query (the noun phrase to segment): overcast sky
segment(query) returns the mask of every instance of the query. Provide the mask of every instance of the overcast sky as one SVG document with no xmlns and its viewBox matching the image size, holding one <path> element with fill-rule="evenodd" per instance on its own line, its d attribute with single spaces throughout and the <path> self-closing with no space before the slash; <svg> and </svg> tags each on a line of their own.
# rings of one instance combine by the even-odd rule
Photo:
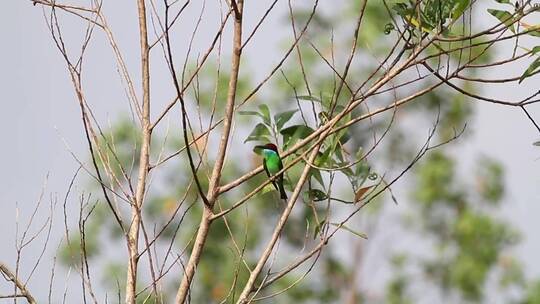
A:
<svg viewBox="0 0 540 304">
<path fill-rule="evenodd" d="M 0 135 L 1 141 L 0 158 L 3 162 L 0 178 L 0 245 L 0 261 L 14 266 L 14 240 L 17 217 L 16 206 L 20 208 L 18 219 L 24 224 L 28 220 L 42 188 L 46 181 L 44 203 L 48 204 L 51 196 L 58 196 L 61 201 L 77 165 L 65 144 L 64 139 L 75 154 L 84 157 L 86 153 L 86 146 L 77 103 L 64 63 L 52 42 L 44 22 L 41 9 L 23 0 L 9 0 L 4 2 L 0 11 L 0 35 L 2 42 L 0 49 Z M 463 162 L 460 167 L 465 174 L 475 159 L 471 155 L 483 154 L 491 156 L 503 163 L 506 170 L 507 202 L 500 216 L 510 220 L 525 236 L 515 253 L 524 260 L 529 275 L 540 277 L 540 223 L 538 219 L 540 214 L 540 147 L 533 147 L 532 142 L 539 140 L 540 136 L 518 108 L 510 108 L 489 104 L 478 104 L 474 124 L 468 127 L 473 133 L 472 138 L 456 151 Z M 99 107 L 100 113 L 113 119 L 126 105 L 123 93 L 117 83 L 113 60 L 107 49 L 91 49 L 92 66 L 88 67 L 93 99 L 101 101 Z M 515 100 L 537 87 L 540 77 L 536 77 L 517 87 L 489 88 L 488 94 Z M 119 31 L 127 30 L 136 22 L 134 10 L 130 10 L 134 5 L 117 1 L 119 6 L 110 15 L 119 17 L 114 23 Z M 276 55 L 271 48 L 279 37 L 273 37 L 256 42 L 260 46 L 251 54 L 263 59 L 258 67 L 265 67 Z M 48 260 L 62 233 L 58 207 L 54 231 L 56 235 L 48 251 Z M 516 75 L 522 73 L 519 66 L 515 71 L 493 71 L 494 74 Z M 123 44 L 136 43 L 136 35 L 119 38 Z M 127 63 L 136 62 L 139 51 L 127 55 Z M 540 120 L 540 106 L 530 107 L 534 117 Z M 159 92 L 154 95 L 161 100 L 167 100 L 170 92 Z M 45 212 L 39 214 L 35 221 L 43 223 Z M 28 252 L 26 258 L 34 257 L 38 252 Z M 272 32 L 272 28 L 266 28 L 267 34 Z M 5 282 L 0 282 L 0 292 L 4 290 L 1 285 Z M 29 285 L 37 284 L 35 278 Z M 39 269 L 47 273 L 47 267 Z M 44 276 L 38 275 L 38 282 Z"/>
</svg>

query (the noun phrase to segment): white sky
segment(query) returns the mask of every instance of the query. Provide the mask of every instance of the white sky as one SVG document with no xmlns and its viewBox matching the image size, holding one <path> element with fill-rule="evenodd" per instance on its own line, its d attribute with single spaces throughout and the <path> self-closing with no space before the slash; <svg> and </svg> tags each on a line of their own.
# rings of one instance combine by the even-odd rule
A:
<svg viewBox="0 0 540 304">
<path fill-rule="evenodd" d="M 17 203 L 20 209 L 19 219 L 23 224 L 27 221 L 44 183 L 45 177 L 49 174 L 44 203 L 48 203 L 50 195 L 57 195 L 61 203 L 69 181 L 77 165 L 70 155 L 62 140 L 62 136 L 77 155 L 86 156 L 86 143 L 81 125 L 78 107 L 65 67 L 49 36 L 43 18 L 41 9 L 34 7 L 26 0 L 4 2 L 0 11 L 0 35 L 2 42 L 0 49 L 0 136 L 1 140 L 0 159 L 4 161 L 0 175 L 0 200 L 2 208 L 0 215 L 0 261 L 13 265 L 15 256 L 14 243 Z M 484 154 L 494 157 L 506 166 L 507 203 L 500 215 L 512 222 L 525 236 L 515 253 L 523 259 L 528 275 L 540 277 L 540 236 L 539 232 L 540 198 L 540 147 L 533 147 L 532 142 L 538 140 L 540 136 L 519 109 L 481 103 L 477 107 L 475 121 L 468 129 L 475 133 L 457 152 L 463 161 L 462 172 L 466 173 L 475 160 L 471 155 Z M 126 106 L 120 87 L 114 85 L 118 78 L 114 70 L 114 64 L 107 50 L 91 49 L 92 66 L 88 66 L 90 83 L 95 86 L 93 98 L 100 101 L 100 111 L 114 117 L 118 110 Z M 513 88 L 488 88 L 495 96 L 513 99 L 538 87 L 538 77 Z M 247 56 L 257 55 L 268 63 L 276 57 L 274 44 L 278 39 L 274 37 L 257 41 L 261 47 Z M 116 22 L 113 26 L 120 30 L 126 30 L 135 22 L 134 11 L 123 11 L 123 7 L 134 6 L 125 4 L 114 13 L 132 19 L 128 22 Z M 48 276 L 48 268 L 41 268 L 47 275 L 44 277 L 38 274 L 30 283 L 31 288 L 39 285 Z M 523 67 L 518 67 L 513 71 L 493 71 L 507 76 L 520 74 Z M 540 106 L 530 107 L 530 113 L 540 121 Z M 54 233 L 62 235 L 61 218 L 57 216 Z M 159 92 L 153 95 L 164 101 L 171 96 L 168 92 Z M 130 37 L 120 37 L 121 45 L 137 41 Z M 128 54 L 127 63 L 137 59 L 138 51 Z M 45 215 L 40 213 L 36 221 L 42 223 Z M 55 238 L 49 250 L 56 246 L 59 238 Z M 28 252 L 26 258 L 35 256 L 36 252 Z M 170 81 L 165 74 L 167 86 Z M 36 293 L 43 295 L 44 289 Z M 113 102 L 116 98 L 122 102 Z"/>
</svg>

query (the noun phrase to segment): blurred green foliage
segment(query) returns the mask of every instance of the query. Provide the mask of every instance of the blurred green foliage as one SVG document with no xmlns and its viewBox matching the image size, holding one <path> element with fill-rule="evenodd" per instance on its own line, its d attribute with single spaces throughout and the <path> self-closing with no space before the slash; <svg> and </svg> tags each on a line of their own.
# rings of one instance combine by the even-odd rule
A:
<svg viewBox="0 0 540 304">
<path fill-rule="evenodd" d="M 352 287 L 358 303 L 417 303 L 429 298 L 435 290 L 438 301 L 478 303 L 505 293 L 511 287 L 520 288 L 523 296 L 521 303 L 540 303 L 540 283 L 529 284 L 518 261 L 510 255 L 509 249 L 519 241 L 519 235 L 510 225 L 493 215 L 504 201 L 504 171 L 500 164 L 485 156 L 476 162 L 476 173 L 458 171 L 458 165 L 463 160 L 444 146 L 427 154 L 414 169 L 406 215 L 413 224 L 395 222 L 403 233 L 428 241 L 423 253 L 419 255 L 414 246 L 405 252 L 389 248 L 390 252 L 362 261 L 362 265 L 375 265 L 391 273 L 377 297 L 366 286 L 350 286 L 359 265 L 337 253 L 350 253 L 357 242 L 363 247 L 366 242 L 357 231 L 358 226 L 369 230 L 370 241 L 385 229 L 374 224 L 389 209 L 382 206 L 382 198 L 373 202 L 363 212 L 361 226 L 357 220 L 345 235 L 355 240 L 349 243 L 331 241 L 312 271 L 304 279 L 301 272 L 294 272 L 277 281 L 272 287 L 262 290 L 258 296 L 268 296 L 301 281 L 282 295 L 260 302 L 265 303 L 339 303 Z M 442 88 L 418 98 L 415 103 L 399 109 L 399 115 L 359 124 L 329 136 L 323 143 L 299 203 L 284 229 L 280 247 L 294 255 L 312 242 L 330 222 L 323 220 L 327 207 L 338 213 L 369 197 L 372 190 L 380 189 L 382 178 L 373 168 L 383 165 L 390 169 L 410 163 L 425 125 L 430 127 L 435 117 L 440 117 L 435 140 L 446 141 L 474 117 L 473 107 L 463 96 Z M 238 127 L 246 132 L 244 144 L 274 142 L 284 150 L 312 133 L 316 128 L 341 110 L 352 94 L 345 88 L 336 96 L 334 74 L 309 44 L 301 42 L 300 51 L 311 88 L 309 93 L 296 57 L 282 70 L 286 77 L 277 77 L 271 84 L 267 100 L 258 95 L 251 104 L 238 112 Z M 274 226 L 281 211 L 275 191 L 271 190 L 252 197 L 248 207 L 242 208 L 213 223 L 191 292 L 192 303 L 217 303 L 228 296 L 227 303 L 233 303 L 255 262 L 261 246 Z M 388 51 L 393 38 L 397 37 L 395 19 L 412 25 L 409 35 L 414 38 L 441 28 L 448 37 L 471 30 L 456 22 L 471 2 L 463 0 L 423 0 L 418 11 L 415 1 L 389 1 L 390 11 L 379 1 L 368 2 L 359 41 L 358 56 Z M 194 187 L 188 188 L 190 173 L 185 155 L 158 168 L 166 172 L 152 181 L 160 187 L 148 193 L 143 212 L 148 227 L 162 227 L 170 221 L 156 245 L 160 252 L 167 252 L 173 238 L 176 242 L 172 249 L 175 254 L 189 250 L 203 210 Z M 348 32 L 361 1 L 350 1 L 345 8 L 317 14 L 307 35 L 326 54 L 347 58 L 353 37 L 329 40 L 333 33 Z M 115 173 L 121 176 L 119 162 L 130 177 L 137 168 L 140 142 L 136 124 L 128 120 L 121 120 L 106 132 L 101 146 Z M 98 204 L 87 224 L 86 250 L 91 263 L 108 253 L 100 244 L 112 244 L 119 248 L 125 248 L 119 231 L 103 204 Z M 199 105 L 205 115 L 211 115 L 214 102 L 225 100 L 228 78 L 227 71 L 221 71 L 216 85 L 216 67 L 210 65 L 201 72 L 199 91 L 190 91 L 186 99 Z M 239 148 L 230 153 L 222 178 L 226 182 L 240 175 L 248 168 L 260 164 L 260 158 L 248 148 Z M 115 294 L 125 276 L 125 264 L 111 260 L 103 264 L 102 281 L 111 294 Z M 217 209 L 226 208 L 265 180 L 262 174 L 220 198 Z M 379 64 L 372 59 L 352 65 L 347 81 L 358 84 Z M 384 131 L 391 119 L 393 124 L 381 151 L 369 159 L 365 157 L 374 135 Z M 77 255 L 80 235 L 72 235 L 71 243 L 62 248 L 61 259 L 66 264 L 81 262 Z M 174 266 L 172 278 L 164 281 L 165 288 L 161 292 L 167 304 L 175 295 L 179 268 Z M 486 62 L 491 56 L 481 47 L 475 47 L 468 53 L 450 53 L 450 60 L 459 60 L 460 56 L 479 56 L 475 62 Z M 246 96 L 255 85 L 245 71 L 239 81 L 238 96 Z M 165 156 L 184 146 L 179 132 L 168 139 L 169 144 L 163 146 Z M 287 188 L 299 175 L 303 164 L 296 164 L 286 174 Z M 297 9 L 294 21 L 302 26 L 309 16 L 309 10 Z M 441 44 L 426 50 L 428 55 L 453 48 L 453 44 Z M 369 109 L 358 109 L 347 115 L 340 125 L 365 113 Z M 152 150 L 159 150 L 165 136 L 154 134 Z M 492 276 L 498 277 L 500 285 L 495 287 L 488 285 Z M 147 286 L 150 278 L 146 274 L 139 284 L 140 288 Z M 417 285 L 431 293 L 411 292 Z M 200 170 L 204 188 L 207 167 Z M 336 185 L 330 182 L 340 178 L 349 182 Z M 389 96 L 374 96 L 374 100 L 384 102 Z M 222 117 L 222 108 L 218 107 L 214 117 Z M 414 119 L 414 125 L 405 123 L 405 119 Z M 150 301 L 161 302 L 150 296 Z"/>
</svg>

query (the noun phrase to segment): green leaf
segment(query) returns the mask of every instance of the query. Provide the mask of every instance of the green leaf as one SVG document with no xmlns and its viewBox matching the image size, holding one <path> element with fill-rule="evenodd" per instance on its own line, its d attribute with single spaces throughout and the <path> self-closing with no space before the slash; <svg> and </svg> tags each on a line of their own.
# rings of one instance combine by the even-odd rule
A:
<svg viewBox="0 0 540 304">
<path fill-rule="evenodd" d="M 303 125 L 296 125 L 280 130 L 280 134 L 284 135 L 283 136 L 283 141 L 285 146 L 289 146 L 293 144 L 299 139 L 303 139 L 305 138 L 314 132 L 315 131 L 311 128 L 307 126 Z"/>
<path fill-rule="evenodd" d="M 363 156 L 363 148 L 361 147 L 359 147 L 355 154 L 356 159 L 361 159 Z"/>
<path fill-rule="evenodd" d="M 358 232 L 344 225 L 342 225 L 335 223 L 329 223 L 332 225 L 339 228 L 339 229 L 343 229 L 349 232 L 354 234 L 355 235 L 367 240 L 368 238 L 367 234 L 360 232 Z"/>
<path fill-rule="evenodd" d="M 321 174 L 320 170 L 316 169 L 311 169 L 311 171 L 310 172 L 312 177 L 314 177 L 317 182 L 323 187 L 325 186 L 324 183 L 324 181 Z"/>
<path fill-rule="evenodd" d="M 265 121 L 265 117 L 260 113 L 255 111 L 239 111 L 238 113 L 239 115 L 248 116 L 256 116 L 260 117 L 263 121 L 263 122 Z"/>
<path fill-rule="evenodd" d="M 334 155 L 336 158 L 338 165 L 338 167 L 341 167 L 349 165 L 349 162 L 345 160 L 345 157 L 344 157 L 342 148 L 337 146 L 338 141 L 332 147 L 332 148 L 334 151 Z"/>
<path fill-rule="evenodd" d="M 530 26 L 523 24 L 525 31 L 527 31 L 527 35 L 533 36 L 536 37 L 540 37 L 540 25 Z"/>
<path fill-rule="evenodd" d="M 522 75 L 519 80 L 518 83 L 520 83 L 525 79 L 539 72 L 540 70 L 540 57 L 531 63 L 531 64 L 527 69 Z"/>
<path fill-rule="evenodd" d="M 399 16 L 404 17 L 407 15 L 408 15 L 413 12 L 412 9 L 408 8 L 407 4 L 403 3 L 396 3 L 392 8 Z"/>
<path fill-rule="evenodd" d="M 272 184 L 268 184 L 262 188 L 255 196 L 256 197 L 262 196 L 268 193 L 275 191 L 277 191 Z"/>
<path fill-rule="evenodd" d="M 321 102 L 321 100 L 319 98 L 307 95 L 304 95 L 300 96 L 295 97 L 300 100 L 310 101 L 314 101 Z"/>
<path fill-rule="evenodd" d="M 352 180 L 356 179 L 355 178 L 354 174 L 351 168 L 348 167 L 341 170 L 341 172 L 345 175 L 346 175 L 348 179 L 352 181 Z"/>
<path fill-rule="evenodd" d="M 239 111 L 238 114 L 246 116 L 257 116 L 262 117 L 262 116 L 259 112 L 251 111 Z"/>
<path fill-rule="evenodd" d="M 536 46 L 531 49 L 530 49 L 523 47 L 519 46 L 521 47 L 518 47 L 527 52 L 531 52 L 530 56 L 528 57 L 533 57 L 531 56 L 535 55 L 540 52 L 540 46 Z"/>
<path fill-rule="evenodd" d="M 395 31 L 395 26 L 391 23 L 387 23 L 385 26 L 384 30 L 384 34 L 387 35 L 389 35 L 394 29 Z"/>
<path fill-rule="evenodd" d="M 468 6 L 470 2 L 463 0 L 432 0 L 428 1 L 422 1 L 424 5 L 424 8 L 421 13 L 421 18 L 423 22 L 430 24 L 432 29 L 436 26 L 444 26 L 448 18 L 456 19 L 460 17 L 463 12 Z"/>
<path fill-rule="evenodd" d="M 326 222 L 327 221 L 323 220 L 316 226 L 315 226 L 314 230 L 314 234 L 313 238 L 315 239 L 316 237 L 320 232 L 324 226 Z"/>
<path fill-rule="evenodd" d="M 270 141 L 270 132 L 265 124 L 261 123 L 258 123 L 253 130 L 244 142 L 245 143 L 249 141 L 262 141 L 266 142 Z"/>
<path fill-rule="evenodd" d="M 455 20 L 456 20 L 462 16 L 465 10 L 469 7 L 470 3 L 470 0 L 462 0 L 458 2 L 456 6 L 452 12 L 452 19 Z"/>
<path fill-rule="evenodd" d="M 511 4 L 510 0 L 495 0 L 496 2 L 504 4 Z"/>
<path fill-rule="evenodd" d="M 515 30 L 513 25 L 514 21 L 510 12 L 506 11 L 499 10 L 493 9 L 488 9 L 488 12 L 495 17 L 502 23 L 506 25 L 514 34 Z"/>
<path fill-rule="evenodd" d="M 312 200 L 316 202 L 325 200 L 329 197 L 328 196 L 324 191 L 317 189 L 312 189 L 306 192 L 305 192 L 308 199 L 308 200 Z"/>
<path fill-rule="evenodd" d="M 315 131 L 311 128 L 307 126 L 303 125 L 295 125 L 284 129 L 280 131 L 281 134 L 285 136 L 290 136 L 299 135 L 302 139 L 308 136 L 314 132 Z"/>
<path fill-rule="evenodd" d="M 339 160 L 341 161 L 337 162 L 335 167 L 333 168 L 341 168 L 340 171 L 341 172 L 345 175 L 346 175 L 349 180 L 351 180 L 355 179 L 355 175 L 352 169 L 350 168 L 352 167 L 350 163 L 348 161 L 344 160 Z M 341 154 L 341 153 L 342 152 L 338 153 Z M 337 149 L 336 152 L 338 151 Z"/>
<path fill-rule="evenodd" d="M 358 163 L 355 168 L 355 175 L 358 181 L 359 181 L 358 185 L 362 185 L 365 182 L 369 175 L 370 169 L 370 167 L 366 161 L 361 161 L 363 162 Z"/>
<path fill-rule="evenodd" d="M 343 145 L 347 143 L 351 138 L 350 134 L 347 131 L 348 130 L 344 130 L 345 132 L 344 133 L 339 139 L 340 144 Z"/>
<path fill-rule="evenodd" d="M 327 148 L 324 152 L 325 153 L 319 153 L 315 161 L 316 166 L 321 167 L 329 167 L 330 163 L 329 161 L 332 150 L 331 148 Z"/>
<path fill-rule="evenodd" d="M 252 150 L 255 154 L 260 155 L 262 156 L 263 150 L 262 148 L 258 146 L 254 146 Z"/>
<path fill-rule="evenodd" d="M 261 117 L 263 118 L 263 122 L 268 125 L 270 125 L 271 124 L 270 111 L 267 105 L 265 104 L 263 104 L 259 106 L 259 109 L 262 116 Z"/>
<path fill-rule="evenodd" d="M 533 30 L 535 31 L 531 31 L 526 34 L 532 36 L 536 37 L 540 37 L 540 30 Z"/>
<path fill-rule="evenodd" d="M 408 7 L 406 3 L 396 3 L 393 7 L 393 9 L 403 20 L 412 25 L 416 28 L 420 30 L 428 33 L 433 30 L 433 25 L 427 22 L 426 18 L 426 13 L 425 15 L 423 11 L 419 21 L 417 18 L 417 13 L 412 7 Z M 432 15 L 437 16 L 438 14 L 428 14 L 427 15 Z"/>
<path fill-rule="evenodd" d="M 282 129 L 285 124 L 291 119 L 298 110 L 290 110 L 292 111 L 287 111 L 279 113 L 274 116 L 274 121 L 276 122 L 276 126 L 278 130 L 278 131 Z"/>
</svg>

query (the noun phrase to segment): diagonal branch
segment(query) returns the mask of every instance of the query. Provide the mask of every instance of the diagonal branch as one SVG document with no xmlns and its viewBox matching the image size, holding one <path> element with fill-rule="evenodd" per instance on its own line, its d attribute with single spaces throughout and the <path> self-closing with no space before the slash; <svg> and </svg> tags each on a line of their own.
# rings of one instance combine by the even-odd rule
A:
<svg viewBox="0 0 540 304">
<path fill-rule="evenodd" d="M 183 138 L 186 146 L 186 150 L 188 158 L 191 171 L 200 196 L 206 206 L 209 204 L 206 196 L 203 191 L 202 186 L 199 179 L 197 175 L 197 169 L 195 166 L 193 156 L 192 157 L 190 146 L 188 145 L 189 141 L 188 136 L 188 121 L 187 112 L 183 96 L 183 92 L 180 86 L 178 79 L 177 74 L 174 68 L 174 62 L 171 47 L 170 39 L 168 29 L 165 33 L 165 37 L 167 52 L 169 68 L 173 79 L 174 86 L 176 90 L 177 95 L 177 99 L 180 100 L 181 105 L 181 109 L 183 132 Z M 165 24 L 167 27 L 168 21 L 168 17 L 170 5 L 165 1 Z M 149 127 L 153 128 L 156 124 Z"/>
<path fill-rule="evenodd" d="M 231 67 L 231 72 L 228 89 L 223 132 L 221 137 L 217 154 L 217 158 L 213 168 L 208 191 L 201 220 L 196 239 L 179 288 L 176 296 L 175 303 L 184 303 L 189 290 L 207 238 L 213 215 L 212 209 L 216 200 L 219 195 L 219 184 L 222 170 L 226 154 L 229 137 L 232 125 L 234 112 L 238 77 L 240 65 L 240 59 L 242 51 L 242 38 L 243 0 L 238 0 L 235 5 L 233 44 L 233 53 Z M 188 146 L 187 151 L 190 151 Z M 186 146 L 188 142 L 186 139 Z"/>
<path fill-rule="evenodd" d="M 0 262 L 0 272 L 2 272 L 7 279 L 13 282 L 20 291 L 21 293 L 20 295 L 16 294 L 9 297 L 21 297 L 21 296 L 27 299 L 28 303 L 32 304 L 36 304 L 37 303 L 33 296 L 31 294 L 26 287 L 15 275 L 4 263 Z"/>
<path fill-rule="evenodd" d="M 307 178 L 311 170 L 310 164 L 306 164 L 293 192 L 288 202 L 287 206 L 283 212 L 274 230 L 272 237 L 260 258 L 256 266 L 251 273 L 249 278 L 236 304 L 242 304 L 248 302 L 248 298 L 253 288 L 255 281 L 262 270 L 274 248 L 276 243 L 279 238 L 298 197 Z M 312 151 L 309 157 L 309 161 L 310 163 L 314 162 L 320 147 L 319 143 Z M 320 138 L 324 138 L 327 134 L 323 133 Z"/>
</svg>

